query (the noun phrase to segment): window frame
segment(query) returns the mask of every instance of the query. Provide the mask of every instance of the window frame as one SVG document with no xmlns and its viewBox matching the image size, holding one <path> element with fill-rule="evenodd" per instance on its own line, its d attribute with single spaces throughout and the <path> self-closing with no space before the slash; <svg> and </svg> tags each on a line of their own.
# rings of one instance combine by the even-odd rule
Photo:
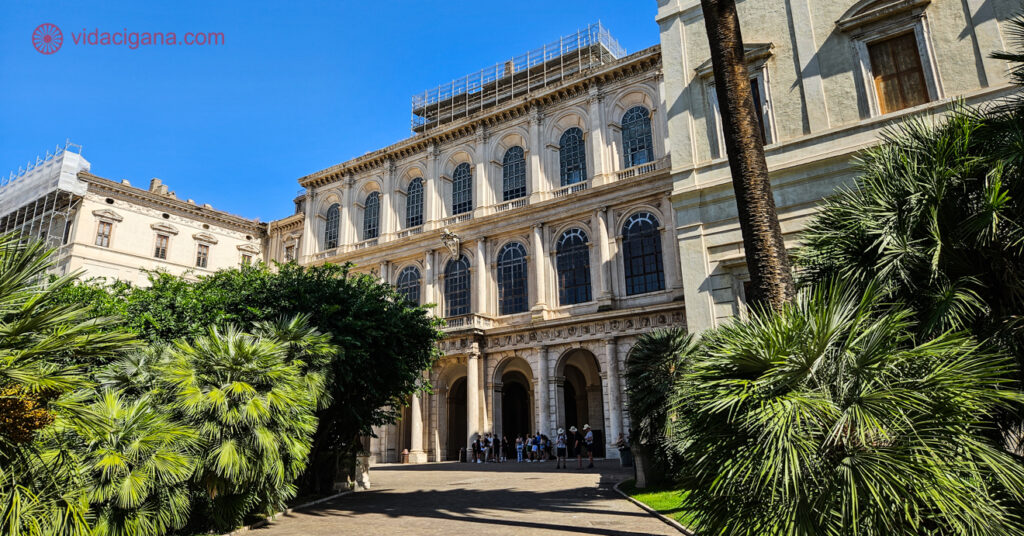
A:
<svg viewBox="0 0 1024 536">
<path fill-rule="evenodd" d="M 411 228 L 423 225 L 424 221 L 424 182 L 422 177 L 415 177 L 410 180 L 406 190 L 406 195 L 405 228 Z M 414 184 L 418 184 L 418 193 L 414 192 Z M 410 212 L 415 210 L 415 214 Z"/>
<path fill-rule="evenodd" d="M 474 210 L 473 189 L 473 174 L 472 165 L 466 162 L 462 162 L 453 169 L 451 179 L 452 189 L 451 204 L 452 216 L 456 215 L 470 213 Z M 464 174 L 459 171 L 463 169 L 467 171 Z"/>
<path fill-rule="evenodd" d="M 472 266 L 467 258 L 464 254 L 456 259 L 449 259 L 444 268 L 444 284 L 443 293 L 445 318 L 468 315 L 472 312 Z M 464 287 L 458 288 L 452 288 L 455 284 L 452 269 L 456 263 L 464 265 L 464 277 L 460 278 L 465 281 Z M 453 312 L 453 292 L 460 292 L 458 309 Z"/>
<path fill-rule="evenodd" d="M 666 290 L 666 268 L 664 260 L 665 245 L 663 241 L 662 231 L 663 227 L 657 214 L 649 210 L 638 210 L 625 218 L 620 228 L 620 243 L 622 267 L 622 279 L 624 294 L 628 297 L 643 295 Z M 654 225 L 651 234 L 657 240 L 654 252 L 648 252 L 643 246 L 644 237 L 639 238 L 641 250 L 637 252 L 631 251 L 633 247 L 628 231 L 642 219 L 647 219 Z M 647 265 L 643 263 L 643 270 L 636 274 L 630 274 L 630 267 L 638 252 L 642 264 L 648 255 L 652 256 L 657 267 L 657 272 L 647 270 Z M 648 279 L 652 276 L 656 278 L 653 286 L 648 284 Z M 637 279 L 642 282 L 642 289 L 638 291 Z"/>
<path fill-rule="evenodd" d="M 572 126 L 564 130 L 559 136 L 558 146 L 559 182 L 559 187 L 563 187 L 575 184 L 584 183 L 589 181 L 587 160 L 588 156 L 587 151 L 587 134 L 580 126 Z M 579 171 L 580 179 L 575 181 L 567 181 L 566 173 L 566 169 L 571 165 L 566 162 L 569 158 L 566 154 L 566 150 L 565 140 L 569 132 L 575 130 L 579 131 L 579 141 L 577 145 L 579 154 L 578 159 Z"/>
<path fill-rule="evenodd" d="M 340 241 L 341 208 L 339 203 L 334 203 L 328 207 L 325 216 L 325 223 L 323 236 L 324 240 L 323 245 L 323 250 L 330 250 L 339 247 Z M 334 216 L 334 224 L 332 227 L 332 216 Z"/>
<path fill-rule="evenodd" d="M 167 260 L 169 252 L 170 233 L 157 233 L 155 237 L 153 258 L 161 260 Z M 161 252 L 161 239 L 163 239 L 163 246 Z"/>
<path fill-rule="evenodd" d="M 372 191 L 367 194 L 362 206 L 362 240 L 369 240 L 380 237 L 381 194 L 379 191 Z"/>
<path fill-rule="evenodd" d="M 208 269 L 210 253 L 210 245 L 198 241 L 196 251 L 196 259 L 195 266 L 198 268 Z"/>
<path fill-rule="evenodd" d="M 518 145 L 507 148 L 502 159 L 502 198 L 504 202 L 522 198 L 528 196 L 528 183 L 526 173 L 526 153 L 524 148 Z M 514 151 L 518 151 L 518 159 L 510 160 L 510 156 Z M 515 183 L 510 186 L 511 181 L 515 181 Z"/>
<path fill-rule="evenodd" d="M 590 260 L 590 253 L 591 243 L 585 230 L 578 227 L 574 227 L 562 232 L 555 246 L 555 272 L 558 291 L 559 306 L 565 307 L 583 304 L 593 301 L 592 266 Z M 570 249 L 563 249 L 563 243 L 574 237 L 582 238 L 582 244 L 573 244 Z M 563 274 L 572 274 L 573 284 L 570 288 L 565 285 L 565 281 L 568 277 L 563 278 Z M 576 299 L 576 301 L 570 301 L 566 299 L 570 294 L 569 289 L 572 289 L 571 295 L 578 298 L 582 295 L 585 299 Z M 585 256 L 585 266 L 581 267 L 576 265 L 579 260 Z M 562 263 L 567 260 L 567 264 Z"/>
<path fill-rule="evenodd" d="M 777 136 L 772 101 L 770 94 L 770 76 L 766 60 L 761 60 L 748 65 L 749 79 L 756 84 L 761 101 L 754 104 L 761 110 L 762 128 L 764 139 L 764 145 L 768 146 L 777 142 Z M 709 125 L 710 137 L 716 142 L 712 148 L 713 158 L 717 159 L 728 157 L 725 145 L 724 127 L 714 79 L 710 78 L 705 85 L 708 103 L 711 111 Z"/>
<path fill-rule="evenodd" d="M 648 164 L 656 161 L 653 131 L 653 111 L 647 107 L 641 104 L 636 104 L 628 108 L 621 117 L 619 122 L 620 140 L 622 149 L 623 169 L 628 169 L 640 165 Z M 630 143 L 627 143 L 627 129 L 626 116 L 637 109 L 640 109 L 646 112 L 646 133 L 640 133 L 634 140 L 638 138 L 646 138 L 646 152 L 648 157 L 646 161 L 638 163 L 634 161 L 629 150 Z M 635 140 L 631 144 L 639 145 Z M 631 126 L 629 130 L 637 128 Z"/>
<path fill-rule="evenodd" d="M 495 271 L 498 295 L 498 307 L 499 315 L 509 315 L 523 313 L 529 311 L 529 256 L 525 247 L 521 242 L 513 241 L 503 245 L 499 251 L 495 266 Z"/>
<path fill-rule="evenodd" d="M 409 302 L 419 305 L 422 297 L 422 275 L 418 267 L 414 266 L 407 266 L 400 271 L 395 283 L 395 289 L 400 294 Z M 415 300 L 411 299 L 409 295 L 414 287 L 415 289 Z M 414 279 L 414 286 L 409 274 L 415 274 Z"/>
<path fill-rule="evenodd" d="M 97 222 L 97 228 L 94 243 L 95 246 L 109 249 L 112 238 L 114 222 L 102 219 Z M 105 236 L 100 232 L 106 224 L 108 231 Z M 106 238 L 106 244 L 101 244 L 99 243 L 101 236 Z"/>
</svg>

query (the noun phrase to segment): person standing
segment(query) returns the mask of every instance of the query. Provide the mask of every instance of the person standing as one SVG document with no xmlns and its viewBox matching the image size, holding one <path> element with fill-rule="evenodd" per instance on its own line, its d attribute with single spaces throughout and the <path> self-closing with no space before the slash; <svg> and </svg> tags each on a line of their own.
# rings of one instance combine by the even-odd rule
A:
<svg viewBox="0 0 1024 536">
<path fill-rule="evenodd" d="M 563 428 L 558 428 L 555 442 L 556 460 L 556 469 L 561 468 L 567 468 L 566 464 L 567 450 L 567 437 Z"/>
<path fill-rule="evenodd" d="M 593 461 L 594 439 L 594 434 L 589 424 L 584 424 L 584 435 L 583 437 L 584 443 L 587 453 L 589 463 L 588 468 L 593 468 L 594 466 Z"/>
<path fill-rule="evenodd" d="M 515 447 L 517 456 L 517 463 L 523 463 L 523 447 L 524 449 L 523 438 L 521 434 L 516 439 Z"/>
<path fill-rule="evenodd" d="M 575 426 L 570 426 L 570 434 L 569 441 L 571 452 L 577 459 L 578 465 L 577 469 L 582 469 L 582 462 L 581 458 L 582 454 L 582 448 L 583 438 Z"/>
</svg>

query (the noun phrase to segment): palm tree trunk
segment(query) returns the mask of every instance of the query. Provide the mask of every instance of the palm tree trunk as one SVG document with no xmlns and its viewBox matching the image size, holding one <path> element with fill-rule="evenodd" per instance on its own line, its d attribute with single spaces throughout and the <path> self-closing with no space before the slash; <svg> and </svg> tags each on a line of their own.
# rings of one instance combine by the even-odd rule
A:
<svg viewBox="0 0 1024 536">
<path fill-rule="evenodd" d="M 751 277 L 752 295 L 747 297 L 750 303 L 762 303 L 777 310 L 795 295 L 792 276 L 771 190 L 768 171 L 763 148 L 762 127 L 756 113 L 751 90 L 749 73 L 744 57 L 744 49 L 734 0 L 701 0 L 711 54 L 717 96 L 720 106 L 726 149 L 729 160 L 748 269 Z"/>
</svg>

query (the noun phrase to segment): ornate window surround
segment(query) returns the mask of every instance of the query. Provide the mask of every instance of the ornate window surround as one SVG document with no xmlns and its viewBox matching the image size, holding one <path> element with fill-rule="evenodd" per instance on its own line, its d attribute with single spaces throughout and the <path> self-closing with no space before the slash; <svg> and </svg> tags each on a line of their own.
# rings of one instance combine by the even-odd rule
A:
<svg viewBox="0 0 1024 536">
<path fill-rule="evenodd" d="M 856 52 L 860 79 L 858 87 L 868 105 L 869 118 L 882 115 L 880 103 L 875 87 L 868 47 L 874 43 L 906 33 L 913 32 L 916 40 L 930 102 L 943 98 L 943 92 L 926 14 L 926 9 L 932 0 L 890 0 L 879 6 L 872 7 L 878 0 L 860 0 L 849 9 L 836 23 L 839 30 L 849 36 Z"/>
<path fill-rule="evenodd" d="M 765 145 L 770 145 L 778 140 L 774 116 L 768 60 L 772 57 L 774 45 L 770 43 L 750 43 L 744 45 L 744 53 L 747 64 L 750 79 L 756 81 L 760 97 L 760 102 L 754 104 L 760 107 L 764 124 Z M 709 136 L 714 142 L 712 148 L 713 158 L 725 158 L 726 154 L 723 124 L 713 76 L 713 68 L 712 63 L 709 58 L 696 68 L 697 76 L 704 80 L 704 87 L 711 113 L 708 119 L 708 126 Z"/>
</svg>

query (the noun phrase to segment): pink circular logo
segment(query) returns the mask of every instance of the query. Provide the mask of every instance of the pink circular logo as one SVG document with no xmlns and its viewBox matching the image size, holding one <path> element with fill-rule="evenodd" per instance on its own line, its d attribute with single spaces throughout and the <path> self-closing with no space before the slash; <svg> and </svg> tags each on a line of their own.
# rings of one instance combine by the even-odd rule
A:
<svg viewBox="0 0 1024 536">
<path fill-rule="evenodd" d="M 61 48 L 63 41 L 63 36 L 60 28 L 53 24 L 49 23 L 45 23 L 38 26 L 32 33 L 32 42 L 37 51 L 47 55 L 52 54 Z"/>
</svg>

